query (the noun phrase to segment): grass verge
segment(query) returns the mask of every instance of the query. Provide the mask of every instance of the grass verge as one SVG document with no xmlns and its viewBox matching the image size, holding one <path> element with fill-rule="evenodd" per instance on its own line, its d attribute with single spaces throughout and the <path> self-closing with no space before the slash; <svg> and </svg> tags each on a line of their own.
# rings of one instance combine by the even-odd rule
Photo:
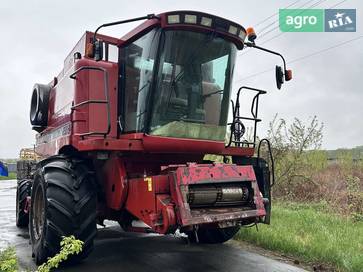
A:
<svg viewBox="0 0 363 272">
<path fill-rule="evenodd" d="M 310 206 L 307 204 L 299 204 L 278 202 L 274 204 L 272 215 L 271 225 L 259 225 L 258 233 L 255 228 L 243 229 L 235 236 L 236 239 L 243 240 L 255 244 L 264 248 L 290 255 L 310 263 L 326 264 L 334 266 L 339 271 L 363 271 L 363 222 L 354 222 L 350 219 L 327 213 L 324 208 L 317 206 Z"/>
<path fill-rule="evenodd" d="M 10 247 L 6 249 L 1 251 L 0 252 L 0 272 L 13 272 L 17 271 L 18 266 L 17 261 L 15 250 L 14 248 Z"/>
<path fill-rule="evenodd" d="M 16 173 L 9 173 L 9 176 L 0 176 L 0 180 L 8 180 L 17 179 Z"/>
</svg>

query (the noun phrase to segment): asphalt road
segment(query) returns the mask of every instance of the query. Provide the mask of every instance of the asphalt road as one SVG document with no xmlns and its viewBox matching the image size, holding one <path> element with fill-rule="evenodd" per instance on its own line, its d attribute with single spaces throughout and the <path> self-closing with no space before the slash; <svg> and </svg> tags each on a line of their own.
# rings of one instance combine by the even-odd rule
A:
<svg viewBox="0 0 363 272">
<path fill-rule="evenodd" d="M 64 267 L 59 271 L 120 271 L 124 272 L 157 271 L 176 271 L 181 272 L 186 271 L 190 272 L 197 271 L 234 271 L 259 272 L 263 271 L 302 272 L 306 270 L 253 253 L 247 251 L 230 244 L 216 245 L 188 245 L 181 237 L 137 234 L 122 232 L 118 226 L 112 225 L 105 228 L 100 228 L 95 243 L 95 250 L 86 260 L 76 266 Z M 16 181 L 0 181 L 0 249 L 10 245 L 15 246 L 21 271 L 34 271 L 36 267 L 32 260 L 27 230 L 18 229 L 15 225 L 15 197 Z"/>
</svg>

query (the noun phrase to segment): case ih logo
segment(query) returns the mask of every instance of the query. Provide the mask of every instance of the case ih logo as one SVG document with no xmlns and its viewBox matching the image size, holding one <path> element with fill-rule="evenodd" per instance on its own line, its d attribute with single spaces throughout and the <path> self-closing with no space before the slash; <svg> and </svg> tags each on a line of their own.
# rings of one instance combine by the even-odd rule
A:
<svg viewBox="0 0 363 272">
<path fill-rule="evenodd" d="M 280 9 L 279 14 L 279 20 L 280 30 L 283 32 L 356 32 L 356 9 L 284 9 Z"/>
<path fill-rule="evenodd" d="M 356 30 L 356 10 L 354 9 L 329 9 L 325 10 L 325 31 L 328 32 L 355 32 Z"/>
</svg>

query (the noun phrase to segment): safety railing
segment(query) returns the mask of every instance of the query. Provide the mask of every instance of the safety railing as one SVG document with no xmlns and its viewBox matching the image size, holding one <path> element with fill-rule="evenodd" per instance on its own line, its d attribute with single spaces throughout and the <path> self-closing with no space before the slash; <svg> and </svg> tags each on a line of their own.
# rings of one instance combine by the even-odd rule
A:
<svg viewBox="0 0 363 272">
<path fill-rule="evenodd" d="M 231 99 L 233 119 L 231 123 L 227 123 L 230 127 L 230 136 L 229 141 L 226 147 L 230 147 L 233 144 L 238 147 L 256 147 L 257 128 L 257 124 L 262 120 L 258 118 L 258 112 L 259 96 L 266 93 L 266 91 L 246 86 L 243 86 L 238 89 L 235 105 Z M 250 111 L 252 116 L 250 117 L 240 116 L 240 95 L 242 90 L 244 89 L 256 92 L 258 93 L 253 97 Z M 246 120 L 254 122 L 253 131 L 253 142 L 246 140 L 241 140 L 246 131 L 246 128 L 241 120 Z"/>
</svg>

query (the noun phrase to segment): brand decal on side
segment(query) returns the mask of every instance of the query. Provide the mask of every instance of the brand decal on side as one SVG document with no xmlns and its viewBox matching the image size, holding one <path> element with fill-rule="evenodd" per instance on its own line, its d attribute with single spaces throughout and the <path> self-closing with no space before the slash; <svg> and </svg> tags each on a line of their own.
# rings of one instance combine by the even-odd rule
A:
<svg viewBox="0 0 363 272">
<path fill-rule="evenodd" d="M 37 136 L 36 140 L 36 144 L 39 144 L 48 143 L 58 138 L 63 136 L 70 135 L 71 131 L 71 123 L 66 123 L 64 126 L 60 127 L 53 131 L 49 133 L 46 133 L 42 135 Z"/>
</svg>

